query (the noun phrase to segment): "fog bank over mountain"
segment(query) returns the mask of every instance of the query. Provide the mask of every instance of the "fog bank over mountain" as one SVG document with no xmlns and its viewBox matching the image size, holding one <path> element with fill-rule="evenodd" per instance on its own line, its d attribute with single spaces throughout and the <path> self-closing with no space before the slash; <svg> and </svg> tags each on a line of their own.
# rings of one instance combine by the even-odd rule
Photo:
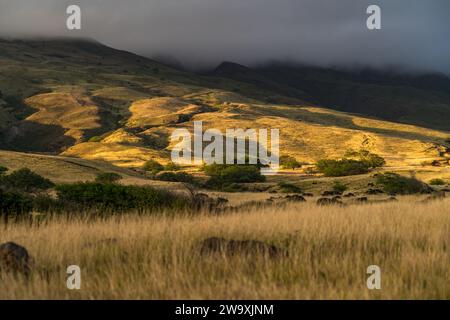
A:
<svg viewBox="0 0 450 320">
<path fill-rule="evenodd" d="M 370 0 L 353 1 L 349 0 L 280 0 L 276 1 L 262 0 L 153 0 L 149 1 L 143 0 L 88 0 L 68 1 L 46 0 L 37 1 L 21 0 L 0 0 L 0 35 L 12 37 L 35 36 L 70 36 L 94 38 L 110 46 L 149 56 L 166 56 L 179 61 L 189 68 L 210 68 L 224 61 L 233 61 L 251 66 L 274 60 L 321 65 L 357 66 L 368 65 L 373 67 L 400 66 L 409 69 L 439 71 L 450 74 L 450 44 L 448 40 L 450 27 L 450 2 L 446 0 L 423 1 L 419 0 L 374 1 Z M 71 4 L 79 4 L 82 10 L 82 31 L 68 31 L 65 26 L 66 7 Z M 366 28 L 366 9 L 371 4 L 380 5 L 382 12 L 382 30 L 371 31 Z"/>
</svg>

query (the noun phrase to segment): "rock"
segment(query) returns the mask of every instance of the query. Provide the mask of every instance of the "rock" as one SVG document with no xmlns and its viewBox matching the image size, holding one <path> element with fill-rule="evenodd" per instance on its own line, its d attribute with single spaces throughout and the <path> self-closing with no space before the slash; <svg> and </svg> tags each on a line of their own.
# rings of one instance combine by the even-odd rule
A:
<svg viewBox="0 0 450 320">
<path fill-rule="evenodd" d="M 321 206 L 328 205 L 342 204 L 342 203 L 339 199 L 331 198 L 321 198 L 317 200 L 316 204 Z"/>
<path fill-rule="evenodd" d="M 312 197 L 315 195 L 311 193 L 303 193 L 303 196 L 308 197 Z"/>
<path fill-rule="evenodd" d="M 299 195 L 288 195 L 284 198 L 288 201 L 297 202 L 306 202 L 306 200 L 303 196 Z"/>
<path fill-rule="evenodd" d="M 355 200 L 358 202 L 368 202 L 368 198 L 366 197 L 360 197 Z"/>
<path fill-rule="evenodd" d="M 355 194 L 351 193 L 348 193 L 343 196 L 345 197 L 355 197 Z"/>
<path fill-rule="evenodd" d="M 272 258 L 283 256 L 287 256 L 287 252 L 273 245 L 267 244 L 261 241 L 253 240 L 230 240 L 222 238 L 216 237 L 212 237 L 206 239 L 201 242 L 200 247 L 200 253 L 203 255 L 207 255 L 215 253 L 219 253 L 224 254 L 228 256 L 234 256 L 238 254 L 251 255 L 257 254 L 260 255 L 266 255 Z"/>
<path fill-rule="evenodd" d="M 324 191 L 322 194 L 322 196 L 334 196 L 343 194 L 341 192 L 333 191 Z"/>
<path fill-rule="evenodd" d="M 367 195 L 372 195 L 383 194 L 384 192 L 382 190 L 378 189 L 368 189 L 366 192 Z"/>
<path fill-rule="evenodd" d="M 26 248 L 12 242 L 8 242 L 0 245 L 0 273 L 11 273 L 16 275 L 21 274 L 28 277 L 30 272 L 30 265 L 31 259 Z"/>
</svg>

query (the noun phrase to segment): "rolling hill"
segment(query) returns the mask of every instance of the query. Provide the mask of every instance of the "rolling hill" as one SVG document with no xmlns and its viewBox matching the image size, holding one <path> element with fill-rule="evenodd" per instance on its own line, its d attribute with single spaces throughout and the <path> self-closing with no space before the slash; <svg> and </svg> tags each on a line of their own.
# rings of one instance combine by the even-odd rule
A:
<svg viewBox="0 0 450 320">
<path fill-rule="evenodd" d="M 126 52 L 110 48 L 95 41 L 82 39 L 4 40 L 0 41 L 0 147 L 5 150 L 46 153 L 95 161 L 105 161 L 119 167 L 137 168 L 151 158 L 168 163 L 171 148 L 170 133 L 177 128 L 192 128 L 194 121 L 204 121 L 204 128 L 280 128 L 281 153 L 294 156 L 300 161 L 312 163 L 322 158 L 339 158 L 348 150 L 365 148 L 386 158 L 389 168 L 422 168 L 438 159 L 444 167 L 448 163 L 450 128 L 450 97 L 445 77 L 432 76 L 417 78 L 384 75 L 378 73 L 358 75 L 332 70 L 279 66 L 269 66 L 253 69 L 226 62 L 210 73 L 201 75 L 174 69 L 158 62 Z"/>
</svg>

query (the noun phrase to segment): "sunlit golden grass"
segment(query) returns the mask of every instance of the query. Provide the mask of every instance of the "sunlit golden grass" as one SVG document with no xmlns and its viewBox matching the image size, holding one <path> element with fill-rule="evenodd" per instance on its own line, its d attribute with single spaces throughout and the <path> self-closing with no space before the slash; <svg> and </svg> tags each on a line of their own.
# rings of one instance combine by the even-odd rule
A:
<svg viewBox="0 0 450 320">
<path fill-rule="evenodd" d="M 178 217 L 150 216 L 141 217 L 130 215 L 124 217 L 92 222 L 77 220 L 54 219 L 40 226 L 10 225 L 0 232 L 0 242 L 14 241 L 26 247 L 35 259 L 35 272 L 28 282 L 8 278 L 1 284 L 0 299 L 48 298 L 53 299 L 230 299 L 391 299 L 450 299 L 449 272 L 450 218 L 450 200 L 423 203 L 411 197 L 395 203 L 338 207 L 318 207 L 310 203 L 247 211 L 218 216 L 204 215 Z M 221 256 L 200 256 L 198 242 L 212 235 L 231 239 L 255 239 L 287 249 L 290 256 L 271 260 L 267 257 Z M 80 265 L 82 272 L 82 288 L 78 292 L 66 289 L 66 267 L 73 264 Z M 368 290 L 366 286 L 366 268 L 373 264 L 382 267 L 382 290 Z"/>
</svg>

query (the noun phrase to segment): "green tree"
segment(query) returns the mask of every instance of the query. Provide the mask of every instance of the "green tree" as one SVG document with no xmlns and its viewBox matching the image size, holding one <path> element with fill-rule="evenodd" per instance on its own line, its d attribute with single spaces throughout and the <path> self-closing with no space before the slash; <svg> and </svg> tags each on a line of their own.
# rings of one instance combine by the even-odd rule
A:
<svg viewBox="0 0 450 320">
<path fill-rule="evenodd" d="M 333 191 L 340 193 L 342 193 L 346 191 L 347 190 L 347 186 L 341 182 L 339 181 L 334 181 L 333 185 L 332 187 Z"/>
<path fill-rule="evenodd" d="M 317 169 L 327 177 L 336 177 L 354 175 L 363 174 L 369 172 L 369 167 L 367 163 L 363 161 L 348 159 L 336 160 L 324 159 L 318 161 L 316 165 Z"/>
<path fill-rule="evenodd" d="M 286 155 L 284 155 L 280 157 L 280 164 L 283 168 L 288 169 L 293 169 L 301 168 L 301 163 L 297 161 L 294 157 Z"/>
<path fill-rule="evenodd" d="M 2 177 L 1 184 L 8 189 L 10 189 L 27 192 L 32 192 L 40 190 L 46 190 L 53 187 L 54 185 L 50 180 L 43 177 L 35 173 L 27 168 L 21 168 L 21 169 L 14 171 L 8 175 Z"/>
</svg>

